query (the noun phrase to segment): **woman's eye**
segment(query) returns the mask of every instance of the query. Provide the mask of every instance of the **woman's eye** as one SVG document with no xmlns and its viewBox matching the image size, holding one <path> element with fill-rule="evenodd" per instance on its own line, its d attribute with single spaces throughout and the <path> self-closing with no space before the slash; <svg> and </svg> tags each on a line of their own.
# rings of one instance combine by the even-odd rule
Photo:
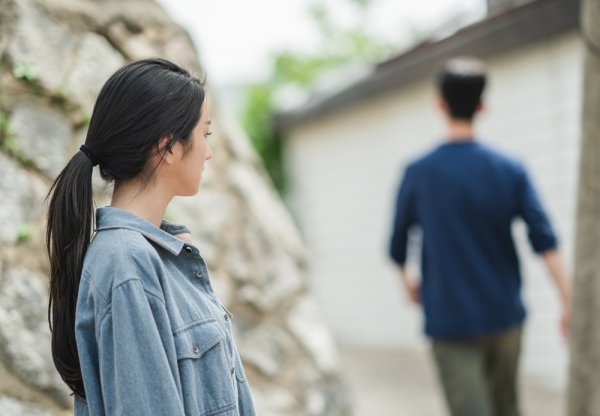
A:
<svg viewBox="0 0 600 416">
<path fill-rule="evenodd" d="M 207 137 L 213 134 L 212 132 L 207 132 L 205 135 L 205 137 Z"/>
</svg>

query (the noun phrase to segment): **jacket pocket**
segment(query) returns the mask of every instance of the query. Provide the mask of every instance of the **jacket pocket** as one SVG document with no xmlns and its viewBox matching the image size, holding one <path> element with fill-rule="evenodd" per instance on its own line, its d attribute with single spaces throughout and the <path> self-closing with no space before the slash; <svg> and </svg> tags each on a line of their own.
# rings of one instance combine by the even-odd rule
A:
<svg viewBox="0 0 600 416">
<path fill-rule="evenodd" d="M 247 381 L 245 373 L 241 359 L 238 351 L 236 350 L 234 355 L 235 363 L 235 373 L 236 377 L 239 382 L 244 383 Z"/>
<path fill-rule="evenodd" d="M 225 349 L 225 336 L 214 319 L 204 319 L 187 324 L 177 329 L 173 332 L 185 410 L 187 415 L 208 416 L 228 414 L 236 405 L 235 392 L 230 375 L 231 365 Z"/>
</svg>

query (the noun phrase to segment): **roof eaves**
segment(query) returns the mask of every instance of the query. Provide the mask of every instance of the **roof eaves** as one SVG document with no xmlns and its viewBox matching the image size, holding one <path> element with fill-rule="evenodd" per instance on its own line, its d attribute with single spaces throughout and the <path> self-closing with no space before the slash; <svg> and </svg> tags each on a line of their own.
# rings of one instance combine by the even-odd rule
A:
<svg viewBox="0 0 600 416">
<path fill-rule="evenodd" d="M 303 121 L 319 118 L 331 111 L 357 104 L 360 101 L 378 94 L 405 87 L 432 75 L 442 62 L 456 55 L 472 55 L 483 59 L 504 53 L 577 27 L 579 26 L 580 0 L 537 0 L 486 19 L 464 28 L 449 37 L 433 43 L 423 42 L 405 53 L 385 61 L 374 67 L 373 72 L 344 89 L 298 109 L 277 114 L 275 118 L 276 125 L 279 131 L 284 131 Z"/>
</svg>

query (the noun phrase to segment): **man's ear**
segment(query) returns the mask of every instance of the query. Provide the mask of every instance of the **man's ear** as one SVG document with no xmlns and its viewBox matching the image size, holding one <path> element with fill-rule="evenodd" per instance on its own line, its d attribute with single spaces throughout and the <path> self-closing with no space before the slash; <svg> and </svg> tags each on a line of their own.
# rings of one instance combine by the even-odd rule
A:
<svg viewBox="0 0 600 416">
<path fill-rule="evenodd" d="M 444 114 L 447 115 L 448 113 L 448 107 L 445 101 L 444 100 L 441 96 L 437 96 L 436 103 L 437 108 Z"/>
<path fill-rule="evenodd" d="M 483 102 L 484 101 L 479 101 L 479 102 L 476 108 L 476 113 L 481 113 L 481 112 L 485 111 L 485 106 Z"/>
</svg>

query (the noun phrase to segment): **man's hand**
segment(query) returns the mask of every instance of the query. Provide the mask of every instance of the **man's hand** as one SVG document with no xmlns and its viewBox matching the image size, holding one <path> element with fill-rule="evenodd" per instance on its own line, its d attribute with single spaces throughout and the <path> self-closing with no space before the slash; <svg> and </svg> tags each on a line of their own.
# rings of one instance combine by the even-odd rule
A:
<svg viewBox="0 0 600 416">
<path fill-rule="evenodd" d="M 568 341 L 570 329 L 570 285 L 562 258 L 556 248 L 542 253 L 542 256 L 552 279 L 558 291 L 562 305 L 560 324 L 560 330 L 565 339 Z"/>
<path fill-rule="evenodd" d="M 421 305 L 420 285 L 417 283 L 413 281 L 414 282 L 407 282 L 405 285 L 406 292 L 408 297 L 411 302 L 417 305 Z"/>
<path fill-rule="evenodd" d="M 415 276 L 410 276 L 406 268 L 401 266 L 400 270 L 400 274 L 401 280 L 406 292 L 407 296 L 411 302 L 417 305 L 421 304 L 420 286 L 418 280 Z"/>
</svg>

